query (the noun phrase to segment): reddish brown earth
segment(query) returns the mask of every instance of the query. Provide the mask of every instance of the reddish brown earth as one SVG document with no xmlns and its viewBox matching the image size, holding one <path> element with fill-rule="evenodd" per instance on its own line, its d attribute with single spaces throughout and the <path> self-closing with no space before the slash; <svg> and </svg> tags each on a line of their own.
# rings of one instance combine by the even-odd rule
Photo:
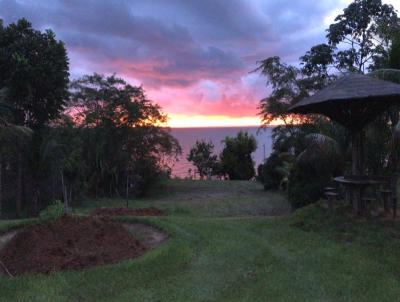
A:
<svg viewBox="0 0 400 302">
<path fill-rule="evenodd" d="M 106 217 L 87 217 L 83 218 L 64 216 L 58 220 L 28 227 L 19 232 L 15 236 L 0 252 L 0 260 L 12 275 L 16 275 L 24 273 L 49 273 L 62 270 L 76 270 L 101 265 L 115 263 L 129 258 L 133 258 L 143 254 L 148 248 L 135 239 L 121 224 Z"/>
<path fill-rule="evenodd" d="M 148 208 L 139 208 L 135 209 L 125 208 L 99 208 L 94 210 L 91 214 L 93 216 L 97 216 L 95 215 L 102 216 L 164 216 L 165 212 L 159 209 L 152 207 Z"/>
</svg>

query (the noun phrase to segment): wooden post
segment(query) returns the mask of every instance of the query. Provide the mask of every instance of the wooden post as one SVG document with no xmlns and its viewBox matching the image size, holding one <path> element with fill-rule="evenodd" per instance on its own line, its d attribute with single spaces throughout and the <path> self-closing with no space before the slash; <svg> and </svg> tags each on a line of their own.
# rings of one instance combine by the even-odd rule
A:
<svg viewBox="0 0 400 302">
<path fill-rule="evenodd" d="M 352 133 L 352 174 L 358 176 L 363 174 L 363 161 L 362 156 L 363 158 L 363 132 L 361 131 L 356 131 Z"/>
<path fill-rule="evenodd" d="M 362 130 L 352 131 L 352 172 L 353 176 L 359 176 L 363 175 L 363 132 Z M 352 189 L 353 207 L 354 211 L 361 215 L 365 210 L 365 205 L 362 199 L 362 190 L 360 186 L 355 186 L 353 190 Z"/>
</svg>

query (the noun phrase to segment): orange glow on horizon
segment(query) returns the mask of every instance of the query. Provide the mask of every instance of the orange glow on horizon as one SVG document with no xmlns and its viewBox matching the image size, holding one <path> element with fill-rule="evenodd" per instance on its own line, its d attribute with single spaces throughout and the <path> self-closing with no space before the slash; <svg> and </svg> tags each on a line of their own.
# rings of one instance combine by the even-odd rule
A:
<svg viewBox="0 0 400 302">
<path fill-rule="evenodd" d="M 176 128 L 213 127 L 241 127 L 252 126 L 259 127 L 261 124 L 261 119 L 256 116 L 235 117 L 220 115 L 196 115 L 174 114 L 168 114 L 168 119 L 167 126 L 172 128 Z M 270 124 L 271 126 L 283 124 L 281 122 L 277 121 Z"/>
</svg>

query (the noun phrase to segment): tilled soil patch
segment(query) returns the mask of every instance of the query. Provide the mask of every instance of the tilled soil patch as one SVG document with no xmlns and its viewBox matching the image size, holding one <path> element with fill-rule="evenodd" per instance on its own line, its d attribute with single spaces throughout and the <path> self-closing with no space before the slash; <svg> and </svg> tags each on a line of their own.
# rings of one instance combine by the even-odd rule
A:
<svg viewBox="0 0 400 302">
<path fill-rule="evenodd" d="M 98 208 L 91 212 L 92 217 L 93 216 L 163 216 L 167 214 L 163 211 L 159 209 L 152 207 L 149 208 L 139 208 L 135 209 L 127 208 Z"/>
<path fill-rule="evenodd" d="M 140 242 L 121 224 L 106 217 L 82 217 L 64 216 L 57 220 L 24 228 L 13 237 L 0 252 L 0 271 L 5 270 L 2 266 L 7 267 L 7 274 L 16 275 L 24 273 L 49 273 L 64 270 L 76 270 L 101 265 L 114 263 L 139 256 L 146 252 L 150 248 Z"/>
</svg>

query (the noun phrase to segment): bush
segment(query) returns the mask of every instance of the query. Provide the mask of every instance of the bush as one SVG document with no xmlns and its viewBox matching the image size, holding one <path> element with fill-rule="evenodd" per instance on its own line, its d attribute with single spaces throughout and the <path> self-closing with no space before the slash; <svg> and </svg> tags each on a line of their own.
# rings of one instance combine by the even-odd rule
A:
<svg viewBox="0 0 400 302">
<path fill-rule="evenodd" d="M 305 137 L 308 145 L 304 151 L 297 156 L 290 174 L 289 181 L 289 186 L 288 190 L 289 198 L 293 208 L 298 208 L 314 202 L 323 197 L 325 187 L 331 183 L 333 177 L 342 173 L 344 164 L 342 152 L 338 142 L 334 139 L 328 136 L 318 133 L 310 133 Z"/>
<path fill-rule="evenodd" d="M 214 144 L 210 141 L 207 142 L 203 140 L 197 140 L 190 150 L 190 151 L 186 159 L 193 164 L 196 168 L 198 172 L 201 179 L 205 177 L 209 177 L 215 173 L 215 167 L 217 163 L 217 156 L 213 154 L 214 148 Z"/>
<path fill-rule="evenodd" d="M 289 163 L 283 159 L 284 154 L 280 154 L 274 151 L 267 159 L 264 164 L 258 165 L 258 179 L 264 186 L 265 190 L 275 189 L 279 189 L 285 179 L 289 173 L 288 167 Z"/>
<path fill-rule="evenodd" d="M 324 188 L 330 183 L 331 179 L 331 175 L 327 173 L 323 173 L 310 169 L 306 169 L 297 163 L 295 164 L 291 174 L 289 178 L 288 195 L 289 200 L 293 208 L 299 208 L 318 201 L 322 196 L 323 198 Z"/>
<path fill-rule="evenodd" d="M 250 135 L 246 132 L 240 131 L 236 137 L 226 137 L 223 141 L 224 147 L 220 155 L 220 161 L 223 173 L 228 176 L 230 180 L 249 180 L 255 176 L 254 162 L 251 155 L 257 148 L 257 143 L 253 135 Z"/>
<path fill-rule="evenodd" d="M 39 213 L 39 219 L 42 221 L 55 220 L 61 217 L 64 213 L 64 205 L 60 200 L 56 200 L 53 204 L 51 204 L 44 209 Z"/>
</svg>

